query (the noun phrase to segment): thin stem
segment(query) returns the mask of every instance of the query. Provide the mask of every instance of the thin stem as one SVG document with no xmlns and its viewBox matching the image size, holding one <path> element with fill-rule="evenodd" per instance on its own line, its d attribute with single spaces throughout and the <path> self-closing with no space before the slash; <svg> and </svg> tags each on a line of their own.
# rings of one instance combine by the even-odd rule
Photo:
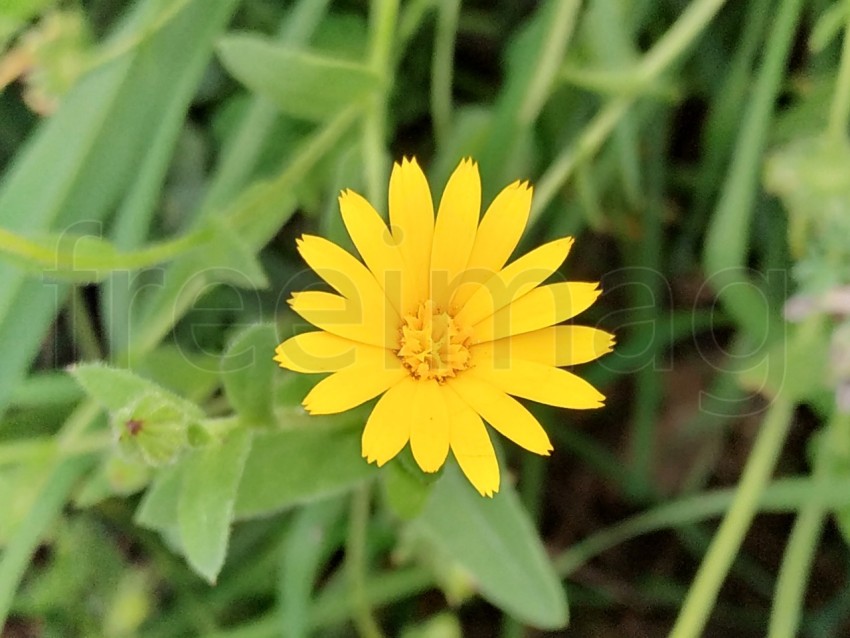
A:
<svg viewBox="0 0 850 638">
<path fill-rule="evenodd" d="M 451 122 L 452 106 L 453 65 L 454 51 L 457 33 L 460 4 L 460 0 L 444 0 L 440 1 L 431 72 L 432 77 L 431 88 L 431 111 L 435 135 L 439 144 L 444 145 L 447 139 Z"/>
<path fill-rule="evenodd" d="M 376 73 L 383 77 L 387 73 L 395 37 L 399 5 L 399 0 L 373 0 L 371 7 L 371 22 L 372 34 L 370 44 L 370 52 L 369 63 Z"/>
<path fill-rule="evenodd" d="M 94 361 L 103 359 L 103 352 L 96 331 L 93 318 L 89 310 L 88 305 L 79 287 L 74 287 L 70 299 L 70 317 L 71 325 L 70 329 L 74 345 L 75 355 L 79 354 L 78 359 L 85 361 Z"/>
<path fill-rule="evenodd" d="M 615 525 L 604 528 L 575 544 L 555 559 L 554 564 L 557 572 L 564 578 L 568 578 L 579 569 L 597 556 L 629 540 L 645 534 L 667 529 L 676 529 L 720 516 L 729 511 L 736 495 L 731 489 L 706 491 L 659 505 L 626 519 Z M 761 494 L 758 506 L 760 512 L 797 512 L 813 501 L 831 510 L 843 508 L 850 502 L 850 482 L 846 479 L 835 479 L 824 489 L 817 488 L 810 477 L 778 479 L 770 484 Z"/>
<path fill-rule="evenodd" d="M 819 539 L 830 510 L 825 503 L 813 501 L 806 504 L 797 517 L 788 542 L 780 569 L 772 605 L 768 638 L 792 638 L 797 635 L 812 562 Z M 830 456 L 834 441 L 838 438 L 845 436 L 850 422 L 848 415 L 834 415 L 818 446 L 812 480 L 819 491 L 827 488 L 832 477 L 830 473 Z"/>
<path fill-rule="evenodd" d="M 171 240 L 154 243 L 145 248 L 135 251 L 121 252 L 112 248 L 111 244 L 97 240 L 93 250 L 80 249 L 79 253 L 75 250 L 76 242 L 63 245 L 63 241 L 69 237 L 55 238 L 55 245 L 33 240 L 0 228 L 0 253 L 10 258 L 23 261 L 29 266 L 51 271 L 57 270 L 62 272 L 91 271 L 135 270 L 151 266 L 171 260 L 201 245 L 210 239 L 210 231 L 204 230 L 191 232 Z"/>
<path fill-rule="evenodd" d="M 110 447 L 113 443 L 113 438 L 111 433 L 107 431 L 103 431 L 75 439 L 66 443 L 59 442 L 55 437 L 47 437 L 29 438 L 19 441 L 11 441 L 0 444 L 0 466 L 11 465 L 28 462 L 50 456 L 61 459 L 102 451 Z"/>
<path fill-rule="evenodd" d="M 382 638 L 382 634 L 373 616 L 366 587 L 366 547 L 370 509 L 370 484 L 366 483 L 354 491 L 352 498 L 348 537 L 346 547 L 346 564 L 351 586 L 351 594 L 354 623 L 360 635 L 365 638 Z"/>
<path fill-rule="evenodd" d="M 702 562 L 671 633 L 671 638 L 685 638 L 701 636 L 720 588 L 739 550 L 744 537 L 758 509 L 759 500 L 767 485 L 787 435 L 794 405 L 787 397 L 779 395 L 770 407 L 746 464 L 732 504 Z"/>
<path fill-rule="evenodd" d="M 303 142 L 295 152 L 291 161 L 276 178 L 256 183 L 247 189 L 220 213 L 230 228 L 256 250 L 266 242 L 280 226 L 280 211 L 286 211 L 293 186 L 334 146 L 361 114 L 361 106 L 352 105 L 341 112 Z M 207 280 L 202 277 L 188 277 L 179 292 L 166 288 L 165 293 L 173 296 L 156 299 L 155 309 L 145 319 L 144 323 L 134 332 L 131 346 L 117 358 L 119 365 L 125 365 L 135 357 L 144 355 L 156 346 L 188 309 L 207 284 Z M 268 208 L 268 202 L 280 202 L 274 210 Z"/>
<path fill-rule="evenodd" d="M 255 96 L 228 142 L 222 150 L 222 154 L 200 208 L 204 216 L 221 209 L 222 203 L 230 201 L 236 193 L 246 185 L 256 167 L 257 162 L 268 141 L 274 137 L 269 132 L 278 119 L 280 114 L 276 105 L 265 97 Z M 294 49 L 302 48 L 307 45 L 326 14 L 330 0 L 300 0 L 287 14 L 280 26 L 277 37 L 282 45 Z"/>
<path fill-rule="evenodd" d="M 763 308 L 763 293 L 749 278 L 746 270 L 751 220 L 754 214 L 763 155 L 775 107 L 776 97 L 782 84 L 788 57 L 803 6 L 803 0 L 782 0 L 772 21 L 763 59 L 756 79 L 753 92 L 742 118 L 740 131 L 720 197 L 706 233 L 703 266 L 725 310 L 732 316 L 739 328 L 757 343 L 766 343 L 774 333 L 781 334 L 782 325 L 775 313 L 756 312 L 753 308 Z"/>
<path fill-rule="evenodd" d="M 563 150 L 554 160 L 535 186 L 535 193 L 529 223 L 533 223 L 553 199 L 555 195 L 572 174 L 576 167 L 580 162 L 596 153 L 628 110 L 634 100 L 630 98 L 617 98 L 609 102 L 585 127 L 573 144 Z"/>
<path fill-rule="evenodd" d="M 551 27 L 540 51 L 537 64 L 518 112 L 519 123 L 529 125 L 536 119 L 550 95 L 559 73 L 559 69 L 570 41 L 581 4 L 580 0 L 558 0 L 550 20 Z"/>
<path fill-rule="evenodd" d="M 366 184 L 366 190 L 370 200 L 381 209 L 384 198 L 384 189 L 382 185 L 386 183 L 386 139 L 387 101 L 392 82 L 392 52 L 396 33 L 399 4 L 399 0 L 373 0 L 371 7 L 371 22 L 372 28 L 369 64 L 381 80 L 380 87 L 372 99 L 369 110 L 364 121 L 363 136 L 364 169 Z"/>
<path fill-rule="evenodd" d="M 557 156 L 536 186 L 531 221 L 536 220 L 570 176 L 578 163 L 598 150 L 631 106 L 635 99 L 632 95 L 611 100 L 588 124 L 573 145 L 566 148 Z M 696 0 L 691 2 L 676 22 L 637 65 L 634 72 L 635 84 L 635 96 L 652 86 L 659 75 L 691 45 L 712 20 L 727 0 Z"/>
<path fill-rule="evenodd" d="M 658 337 L 657 326 L 661 318 L 657 302 L 665 295 L 657 274 L 663 270 L 663 247 L 662 234 L 666 172 L 665 158 L 666 154 L 665 142 L 668 138 L 667 124 L 655 125 L 647 138 L 645 170 L 647 201 L 644 206 L 643 237 L 636 250 L 637 259 L 632 262 L 637 264 L 633 278 L 637 284 L 631 295 L 635 326 L 632 336 L 650 350 Z M 653 472 L 656 456 L 655 444 L 659 408 L 662 398 L 661 380 L 655 365 L 644 365 L 636 372 L 636 392 L 630 437 L 629 464 L 634 480 L 635 493 L 647 499 L 653 492 Z"/>
<path fill-rule="evenodd" d="M 841 59 L 836 83 L 835 92 L 831 106 L 828 132 L 830 136 L 841 139 L 845 138 L 847 134 L 848 117 L 850 117 L 850 10 L 847 10 L 847 23 L 844 30 Z"/>
</svg>

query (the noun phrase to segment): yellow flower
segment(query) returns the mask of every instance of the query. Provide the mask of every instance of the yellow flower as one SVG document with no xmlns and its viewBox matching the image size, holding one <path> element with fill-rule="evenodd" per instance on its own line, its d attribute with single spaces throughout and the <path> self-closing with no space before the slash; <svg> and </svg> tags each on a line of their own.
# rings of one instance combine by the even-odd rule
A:
<svg viewBox="0 0 850 638">
<path fill-rule="evenodd" d="M 481 189 L 477 163 L 464 159 L 448 180 L 435 218 L 429 184 L 414 158 L 394 165 L 389 185 L 389 228 L 365 198 L 348 189 L 339 196 L 342 219 L 363 261 L 321 237 L 305 236 L 297 241 L 300 253 L 310 267 L 338 293 L 311 291 L 294 293 L 289 303 L 295 312 L 321 330 L 295 336 L 277 347 L 275 360 L 284 368 L 305 373 L 333 372 L 311 390 L 302 403 L 310 414 L 341 413 L 382 394 L 369 417 L 362 436 L 362 456 L 381 467 L 409 443 L 418 466 L 425 472 L 439 471 L 451 450 L 463 472 L 482 495 L 490 496 L 499 489 L 499 466 L 484 422 L 530 452 L 547 456 L 553 448 L 544 429 L 515 396 L 556 406 L 578 409 L 601 407 L 604 397 L 587 382 L 560 367 L 591 361 L 612 350 L 613 336 L 596 328 L 559 324 L 588 308 L 601 294 L 597 283 L 563 282 L 543 284 L 563 263 L 573 243 L 572 237 L 552 241 L 505 265 L 520 239 L 529 217 L 532 189 L 527 183 L 515 182 L 500 191 L 480 221 Z"/>
</svg>

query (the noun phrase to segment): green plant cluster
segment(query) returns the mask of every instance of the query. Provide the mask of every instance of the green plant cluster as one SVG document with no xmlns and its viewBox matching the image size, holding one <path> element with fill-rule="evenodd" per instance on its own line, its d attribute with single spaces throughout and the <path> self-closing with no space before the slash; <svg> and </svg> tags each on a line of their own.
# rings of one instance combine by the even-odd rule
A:
<svg viewBox="0 0 850 638">
<path fill-rule="evenodd" d="M 570 625 L 581 635 L 628 635 L 622 609 L 649 609 L 644 629 L 683 638 L 705 635 L 835 636 L 848 629 L 850 512 L 850 4 L 845 0 L 553 0 L 495 3 L 453 0 L 3 0 L 0 6 L 0 627 L 4 636 L 250 637 L 328 635 L 439 637 L 557 632 Z M 353 249 L 338 215 L 337 194 L 345 187 L 363 193 L 384 215 L 390 163 L 415 154 L 439 192 L 461 156 L 479 161 L 486 201 L 515 179 L 530 179 L 536 189 L 525 246 L 568 234 L 578 236 L 568 279 L 602 280 L 607 293 L 587 319 L 618 335 L 617 351 L 582 372 L 610 398 L 608 408 L 588 418 L 533 407 L 555 442 L 556 456 L 546 461 L 498 444 L 504 484 L 494 499 L 479 498 L 451 461 L 437 476 L 425 476 L 404 453 L 380 470 L 360 457 L 360 437 L 369 406 L 336 416 L 309 417 L 299 403 L 316 379 L 278 369 L 271 358 L 277 342 L 306 327 L 285 305 L 289 293 L 316 284 L 294 252 L 295 236 L 311 231 Z M 756 516 L 782 512 L 791 526 L 781 554 L 769 567 L 754 561 L 744 542 Z M 652 533 L 688 560 L 688 568 L 641 574 L 647 551 L 628 549 Z M 718 489 L 726 443 L 749 424 L 754 434 L 725 488 Z M 620 505 L 613 519 L 597 521 L 580 486 L 601 483 Z M 817 557 L 841 557 L 816 606 L 806 602 Z M 705 380 L 693 397 L 669 380 L 695 351 Z M 720 593 L 728 578 L 744 584 L 764 602 L 750 610 Z M 626 584 L 605 587 L 606 557 L 618 551 Z M 695 443 L 698 453 L 671 461 L 667 451 Z M 600 524 L 563 536 L 557 532 L 589 519 Z M 800 445 L 792 440 L 801 420 L 812 424 Z M 658 477 L 672 467 L 675 486 Z"/>
</svg>

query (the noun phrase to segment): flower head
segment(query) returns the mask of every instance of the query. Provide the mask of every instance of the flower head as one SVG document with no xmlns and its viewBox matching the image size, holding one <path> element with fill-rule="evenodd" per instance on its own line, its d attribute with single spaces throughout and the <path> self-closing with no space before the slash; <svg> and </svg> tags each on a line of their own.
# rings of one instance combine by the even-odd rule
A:
<svg viewBox="0 0 850 638">
<path fill-rule="evenodd" d="M 322 237 L 303 236 L 297 248 L 309 266 L 337 292 L 308 291 L 294 294 L 289 302 L 294 311 L 321 330 L 298 335 L 277 346 L 275 360 L 284 368 L 307 373 L 333 372 L 310 391 L 303 403 L 310 414 L 340 413 L 380 395 L 362 434 L 362 456 L 381 466 L 410 444 L 415 461 L 425 473 L 442 468 L 450 449 L 466 476 L 481 494 L 490 496 L 499 489 L 499 467 L 485 422 L 519 446 L 545 456 L 553 449 L 545 430 L 516 397 L 567 408 L 582 409 L 601 407 L 604 397 L 587 382 L 560 367 L 591 361 L 612 350 L 613 336 L 596 328 L 559 324 L 588 308 L 601 293 L 596 283 L 568 282 L 545 283 L 563 263 L 573 243 L 572 237 L 551 241 L 506 265 L 526 226 L 531 204 L 532 187 L 518 180 L 500 191 L 480 220 L 481 189 L 477 163 L 464 159 L 448 180 L 435 218 L 429 185 L 415 158 L 394 165 L 389 186 L 389 228 L 365 198 L 348 189 L 339 196 L 342 218 L 363 262 Z"/>
</svg>

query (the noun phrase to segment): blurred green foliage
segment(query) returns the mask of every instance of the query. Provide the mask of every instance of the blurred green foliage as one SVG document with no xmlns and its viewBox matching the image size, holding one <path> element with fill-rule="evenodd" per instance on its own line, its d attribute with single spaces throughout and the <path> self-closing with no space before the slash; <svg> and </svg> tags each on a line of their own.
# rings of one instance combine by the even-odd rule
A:
<svg viewBox="0 0 850 638">
<path fill-rule="evenodd" d="M 212 636 L 401 635 L 409 638 L 525 634 L 527 627 L 586 635 L 834 636 L 847 634 L 850 619 L 845 542 L 850 528 L 850 344 L 850 155 L 846 133 L 850 108 L 850 3 L 825 0 L 558 0 L 532 1 L 389 0 L 4 0 L 0 5 L 0 468 L 0 616 L 4 636 Z M 351 248 L 336 207 L 339 189 L 353 187 L 385 213 L 390 162 L 416 154 L 438 193 L 461 156 L 480 161 L 485 201 L 514 179 L 531 179 L 536 191 L 525 246 L 568 233 L 580 236 L 568 266 L 572 279 L 602 280 L 607 293 L 586 319 L 618 334 L 616 353 L 584 371 L 611 398 L 605 411 L 583 418 L 534 407 L 555 441 L 557 454 L 548 461 L 498 449 L 506 480 L 495 499 L 480 499 L 450 463 L 437 477 L 425 476 L 403 454 L 380 471 L 360 458 L 360 435 L 368 408 L 332 417 L 308 417 L 298 404 L 315 380 L 277 369 L 270 357 L 277 341 L 305 328 L 283 303 L 290 293 L 316 284 L 295 255 L 294 238 L 310 230 Z M 783 512 L 782 556 L 758 554 L 764 528 L 750 524 L 762 512 Z M 747 607 L 721 586 L 729 576 L 760 602 Z M 818 600 L 805 598 L 813 569 Z"/>
</svg>

